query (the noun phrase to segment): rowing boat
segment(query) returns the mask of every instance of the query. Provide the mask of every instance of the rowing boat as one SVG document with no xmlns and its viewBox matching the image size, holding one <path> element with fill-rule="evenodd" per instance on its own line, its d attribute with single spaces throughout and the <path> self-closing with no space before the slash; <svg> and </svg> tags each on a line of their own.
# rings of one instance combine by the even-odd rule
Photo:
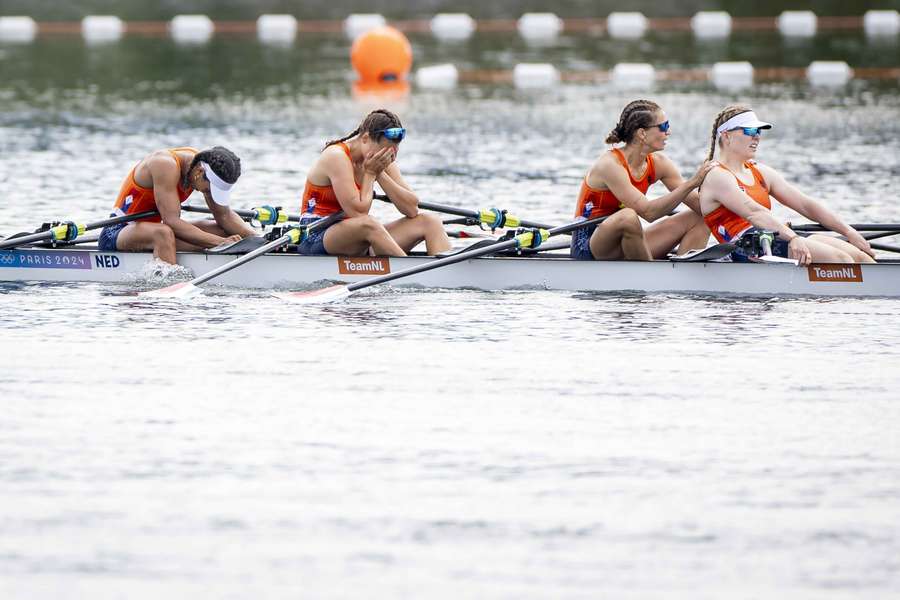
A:
<svg viewBox="0 0 900 600">
<path fill-rule="evenodd" d="M 816 264 L 806 267 L 778 264 L 715 262 L 684 262 L 668 260 L 645 262 L 619 261 L 575 261 L 564 254 L 542 253 L 526 257 L 508 256 L 476 258 L 443 268 L 412 276 L 397 285 L 491 290 L 538 289 L 607 292 L 632 291 L 655 292 L 675 292 L 772 296 L 791 295 L 900 297 L 900 261 L 883 261 L 876 264 L 854 265 Z M 399 258 L 364 257 L 304 256 L 292 253 L 274 253 L 261 256 L 248 265 L 226 273 L 216 280 L 220 285 L 251 288 L 297 288 L 324 281 L 351 282 L 412 267 L 435 259 L 426 255 Z M 0 251 L 0 281 L 81 282 L 133 282 L 147 272 L 153 254 L 140 252 L 100 252 L 90 247 L 72 248 L 31 248 Z M 233 260 L 235 256 L 209 252 L 178 252 L 178 263 L 200 276 Z"/>
</svg>

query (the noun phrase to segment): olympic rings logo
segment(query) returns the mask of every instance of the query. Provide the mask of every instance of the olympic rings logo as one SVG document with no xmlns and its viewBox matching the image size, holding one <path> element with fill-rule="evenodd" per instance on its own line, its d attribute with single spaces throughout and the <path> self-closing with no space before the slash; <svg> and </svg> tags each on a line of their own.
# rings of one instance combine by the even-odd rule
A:
<svg viewBox="0 0 900 600">
<path fill-rule="evenodd" d="M 0 262 L 6 265 L 10 265 L 16 262 L 16 258 L 10 253 L 4 253 L 0 255 Z"/>
</svg>

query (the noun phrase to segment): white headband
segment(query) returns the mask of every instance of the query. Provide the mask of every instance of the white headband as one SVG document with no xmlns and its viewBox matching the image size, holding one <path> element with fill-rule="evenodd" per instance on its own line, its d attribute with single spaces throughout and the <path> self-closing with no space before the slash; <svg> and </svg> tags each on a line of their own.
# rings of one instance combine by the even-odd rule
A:
<svg viewBox="0 0 900 600">
<path fill-rule="evenodd" d="M 731 118 L 717 128 L 716 133 L 717 137 L 727 131 L 743 127 L 757 127 L 763 129 L 768 129 L 772 128 L 772 124 L 760 120 L 753 111 L 748 111 L 739 114 Z"/>
<path fill-rule="evenodd" d="M 220 178 L 206 162 L 201 161 L 200 164 L 204 169 L 206 176 L 210 183 L 210 191 L 213 199 L 218 205 L 226 206 L 229 204 L 230 196 L 230 192 L 234 184 L 226 182 Z"/>
</svg>

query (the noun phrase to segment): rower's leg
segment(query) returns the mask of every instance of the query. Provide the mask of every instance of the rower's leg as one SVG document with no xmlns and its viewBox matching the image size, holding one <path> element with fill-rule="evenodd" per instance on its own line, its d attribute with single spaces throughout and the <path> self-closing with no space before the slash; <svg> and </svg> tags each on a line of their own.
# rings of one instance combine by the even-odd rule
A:
<svg viewBox="0 0 900 600">
<path fill-rule="evenodd" d="M 346 219 L 328 228 L 323 239 L 325 250 L 332 255 L 362 256 L 370 246 L 377 256 L 405 256 L 406 254 L 380 222 L 368 215 L 363 215 Z"/>
<path fill-rule="evenodd" d="M 119 232 L 116 242 L 116 249 L 126 251 L 137 251 L 152 250 L 155 257 L 168 263 L 176 264 L 176 241 L 173 230 L 166 224 L 150 222 L 137 222 L 129 224 Z"/>
<path fill-rule="evenodd" d="M 835 247 L 828 243 L 822 241 L 822 236 L 817 236 L 813 235 L 806 238 L 806 242 L 812 256 L 812 262 L 835 263 L 855 263 L 850 254 L 839 248 Z"/>
<path fill-rule="evenodd" d="M 850 258 L 851 262 L 862 263 L 871 263 L 876 262 L 871 256 L 844 240 L 825 235 L 813 235 L 806 239 L 811 240 L 828 245 L 838 250 L 847 254 Z"/>
<path fill-rule="evenodd" d="M 664 258 L 678 245 L 677 253 L 681 254 L 693 249 L 701 249 L 706 247 L 709 236 L 709 231 L 702 217 L 692 211 L 682 211 L 675 215 L 663 218 L 648 227 L 645 232 L 646 243 L 653 257 L 658 259 Z"/>
<path fill-rule="evenodd" d="M 652 260 L 651 255 L 644 238 L 643 228 L 639 217 L 633 209 L 625 208 L 618 211 L 597 226 L 590 240 L 590 247 L 593 257 L 598 260 Z"/>
<path fill-rule="evenodd" d="M 433 255 L 450 249 L 451 245 L 440 217 L 434 214 L 420 213 L 413 218 L 403 217 L 384 226 L 397 243 L 404 251 L 408 252 L 424 239 L 428 255 Z"/>
</svg>

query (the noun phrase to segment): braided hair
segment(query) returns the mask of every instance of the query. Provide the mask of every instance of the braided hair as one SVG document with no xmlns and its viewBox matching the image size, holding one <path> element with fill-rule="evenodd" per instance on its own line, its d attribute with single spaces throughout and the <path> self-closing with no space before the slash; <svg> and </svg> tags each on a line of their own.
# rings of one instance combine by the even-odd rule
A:
<svg viewBox="0 0 900 600">
<path fill-rule="evenodd" d="M 343 137 L 329 141 L 325 145 L 323 150 L 332 145 L 346 141 L 356 136 L 366 133 L 375 141 L 378 142 L 383 138 L 383 130 L 398 127 L 402 127 L 399 117 L 394 113 L 386 109 L 377 109 L 368 114 L 356 129 Z"/>
<path fill-rule="evenodd" d="M 707 160 L 712 160 L 714 156 L 717 138 L 717 128 L 730 119 L 740 114 L 753 110 L 745 105 L 729 105 L 716 116 L 712 129 L 710 148 L 708 153 Z"/>
<path fill-rule="evenodd" d="M 661 110 L 661 106 L 650 100 L 639 99 L 631 102 L 625 106 L 614 129 L 610 132 L 605 141 L 608 145 L 623 142 L 628 143 L 633 139 L 636 130 L 652 126 L 654 122 L 654 116 L 657 111 Z"/>
</svg>

